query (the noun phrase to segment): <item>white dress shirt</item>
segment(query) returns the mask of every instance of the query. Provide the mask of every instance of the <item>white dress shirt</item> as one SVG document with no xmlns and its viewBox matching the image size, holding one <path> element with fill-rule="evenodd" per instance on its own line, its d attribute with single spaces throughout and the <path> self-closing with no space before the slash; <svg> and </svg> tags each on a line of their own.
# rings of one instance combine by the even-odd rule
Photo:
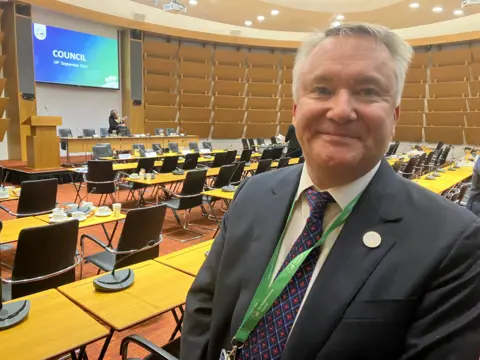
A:
<svg viewBox="0 0 480 360">
<path fill-rule="evenodd" d="M 274 271 L 274 274 L 278 273 L 292 247 L 302 232 L 310 213 L 310 209 L 304 191 L 314 185 L 317 191 L 327 191 L 334 199 L 336 203 L 329 204 L 324 215 L 323 228 L 324 232 L 333 222 L 345 207 L 359 194 L 365 190 L 380 166 L 380 161 L 376 166 L 365 175 L 349 184 L 334 188 L 322 190 L 315 186 L 308 173 L 306 164 L 304 165 L 296 195 L 293 204 L 293 209 L 290 220 L 286 225 L 284 237 Z M 307 288 L 306 292 L 299 309 L 299 313 L 319 273 L 343 226 L 341 225 L 329 234 L 321 248 L 321 252 L 317 263 L 314 269 L 311 280 Z"/>
</svg>

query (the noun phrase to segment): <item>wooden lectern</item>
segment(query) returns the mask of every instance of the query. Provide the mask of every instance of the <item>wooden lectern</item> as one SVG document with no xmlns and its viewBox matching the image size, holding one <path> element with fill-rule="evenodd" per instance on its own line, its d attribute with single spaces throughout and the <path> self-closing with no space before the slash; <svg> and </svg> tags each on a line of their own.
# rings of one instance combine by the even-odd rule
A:
<svg viewBox="0 0 480 360">
<path fill-rule="evenodd" d="M 24 123 L 31 126 L 31 135 L 27 137 L 27 167 L 34 169 L 43 169 L 56 168 L 60 167 L 60 160 L 59 139 L 57 135 L 56 127 L 62 124 L 62 118 L 53 116 L 32 116 Z"/>
</svg>

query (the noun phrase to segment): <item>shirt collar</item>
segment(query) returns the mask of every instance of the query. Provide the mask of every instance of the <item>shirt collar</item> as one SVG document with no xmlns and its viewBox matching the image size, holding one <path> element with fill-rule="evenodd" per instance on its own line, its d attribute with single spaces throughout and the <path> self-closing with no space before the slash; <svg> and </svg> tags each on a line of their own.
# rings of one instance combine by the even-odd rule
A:
<svg viewBox="0 0 480 360">
<path fill-rule="evenodd" d="M 294 202 L 296 202 L 304 191 L 313 186 L 319 191 L 327 191 L 335 200 L 342 210 L 359 194 L 364 191 L 379 168 L 381 162 L 378 162 L 368 173 L 348 184 L 324 190 L 319 189 L 315 186 L 308 173 L 307 167 L 305 162 L 302 171 L 300 181 Z"/>
</svg>

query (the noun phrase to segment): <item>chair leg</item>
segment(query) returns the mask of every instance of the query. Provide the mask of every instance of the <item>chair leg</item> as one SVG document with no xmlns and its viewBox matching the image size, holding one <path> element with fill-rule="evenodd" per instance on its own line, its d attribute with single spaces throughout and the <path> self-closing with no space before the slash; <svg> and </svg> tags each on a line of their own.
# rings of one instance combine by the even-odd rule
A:
<svg viewBox="0 0 480 360">
<path fill-rule="evenodd" d="M 182 227 L 181 229 L 175 230 L 168 233 L 164 233 L 164 236 L 176 241 L 183 243 L 198 239 L 204 237 L 204 234 L 199 232 L 194 231 L 189 228 L 190 223 L 189 220 L 191 209 L 188 209 L 184 211 L 184 220 L 183 224 L 179 223 Z M 182 231 L 187 232 L 195 235 L 195 236 L 188 238 L 184 239 L 171 236 L 169 235 Z M 175 210 L 172 209 L 176 217 L 178 218 L 178 216 L 175 211 Z M 176 220 L 179 221 L 179 219 Z"/>
</svg>

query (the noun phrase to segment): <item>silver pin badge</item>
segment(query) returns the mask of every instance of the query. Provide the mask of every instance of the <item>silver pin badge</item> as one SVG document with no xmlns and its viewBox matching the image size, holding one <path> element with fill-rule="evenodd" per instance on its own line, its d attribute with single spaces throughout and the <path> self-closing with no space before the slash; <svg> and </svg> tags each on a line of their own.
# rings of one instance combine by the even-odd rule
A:
<svg viewBox="0 0 480 360">
<path fill-rule="evenodd" d="M 363 237 L 363 241 L 364 245 L 370 248 L 376 248 L 379 246 L 380 246 L 382 240 L 380 234 L 374 231 L 370 231 L 370 232 L 365 233 Z"/>
</svg>

